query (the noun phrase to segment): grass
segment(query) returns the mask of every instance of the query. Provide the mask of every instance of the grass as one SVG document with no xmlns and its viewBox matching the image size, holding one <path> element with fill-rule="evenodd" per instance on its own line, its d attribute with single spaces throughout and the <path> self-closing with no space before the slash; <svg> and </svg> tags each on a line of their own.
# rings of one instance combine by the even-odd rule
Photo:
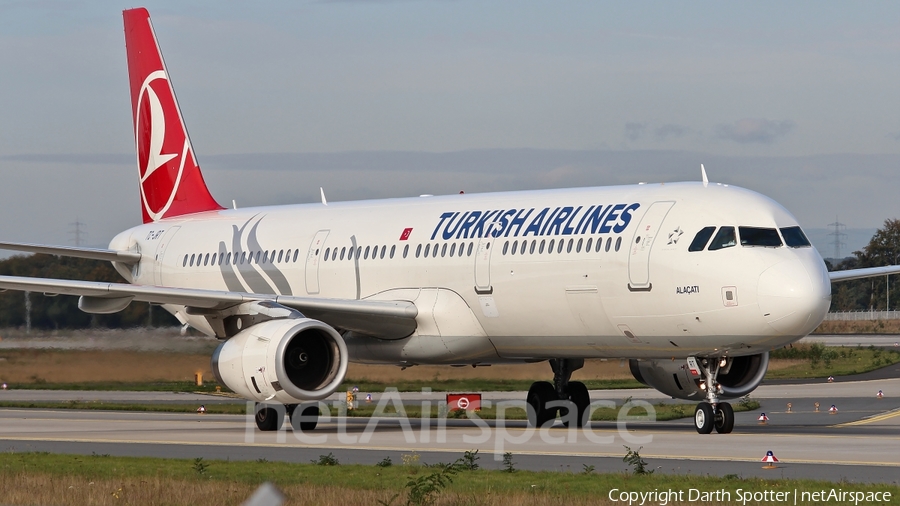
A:
<svg viewBox="0 0 900 506">
<path fill-rule="evenodd" d="M 879 320 L 827 321 L 823 321 L 813 333 L 825 335 L 836 334 L 847 334 L 851 335 L 868 334 L 879 334 L 883 335 L 900 334 L 900 320 Z"/>
<path fill-rule="evenodd" d="M 435 475 L 436 470 L 409 458 L 410 465 L 375 466 L 294 464 L 261 460 L 247 462 L 195 459 L 173 459 L 62 455 L 41 453 L 2 453 L 0 457 L 0 495 L 5 503 L 26 505 L 43 504 L 93 504 L 97 505 L 160 504 L 184 505 L 203 504 L 240 504 L 263 482 L 272 482 L 284 492 L 287 504 L 332 505 L 361 504 L 405 504 L 412 496 L 408 484 Z M 682 490 L 727 490 L 735 498 L 737 489 L 748 491 L 816 491 L 837 488 L 837 483 L 807 480 L 741 478 L 734 475 L 723 477 L 662 474 L 636 475 L 629 473 L 623 461 L 622 473 L 585 473 L 482 470 L 460 470 L 453 481 L 433 496 L 438 505 L 465 504 L 482 505 L 612 504 L 607 497 L 611 488 L 625 491 Z M 900 487 L 895 485 L 839 483 L 839 488 L 845 491 L 891 492 L 893 497 L 900 495 Z"/>
<path fill-rule="evenodd" d="M 123 403 L 96 401 L 41 402 L 21 401 L 0 401 L 0 408 L 105 410 L 183 413 L 196 413 L 196 406 L 183 404 L 157 403 Z M 676 404 L 658 403 L 653 408 L 657 420 L 662 421 L 684 418 L 693 415 L 695 404 L 680 403 Z M 218 403 L 205 405 L 207 414 L 220 414 L 243 415 L 247 413 L 247 403 Z M 616 409 L 608 408 L 598 408 L 592 415 L 592 421 L 616 421 L 623 403 L 619 402 Z M 346 412 L 349 417 L 372 417 L 375 413 L 376 405 L 360 403 L 360 407 Z M 503 411 L 505 420 L 526 420 L 526 411 L 520 408 L 508 408 Z M 403 411 L 408 418 L 422 418 L 422 405 L 411 404 L 403 406 Z M 736 412 L 759 409 L 758 401 L 743 401 L 732 405 Z M 497 407 L 489 407 L 474 413 L 480 418 L 488 420 L 497 419 Z M 636 405 L 625 415 L 635 418 L 642 418 L 648 415 L 646 408 Z M 457 418 L 464 419 L 469 417 L 468 413 L 458 410 L 447 414 L 448 418 Z M 439 406 L 431 406 L 429 418 L 436 418 L 441 415 Z M 387 416 L 396 415 L 397 411 L 393 405 L 388 405 L 384 412 Z M 329 413 L 335 416 L 339 413 L 332 405 Z"/>
<path fill-rule="evenodd" d="M 0 349 L 0 380 L 14 389 L 101 390 L 187 392 L 214 392 L 217 386 L 210 368 L 209 354 L 196 352 L 192 347 L 189 352 L 174 352 L 115 350 Z M 349 364 L 348 377 L 338 391 L 344 391 L 357 386 L 361 392 L 382 393 L 387 386 L 395 387 L 402 391 L 421 391 L 426 388 L 439 392 L 526 391 L 535 379 L 550 379 L 550 367 L 545 363 L 505 365 L 486 367 L 415 366 L 404 370 L 398 367 Z M 772 352 L 767 379 L 808 378 L 848 375 L 870 371 L 900 361 L 900 350 L 867 348 L 827 348 L 819 344 L 797 346 Z M 584 382 L 589 389 L 647 388 L 632 378 L 626 362 L 617 360 L 608 361 L 595 359 L 585 361 L 584 368 L 576 371 L 573 380 Z M 204 385 L 197 387 L 192 378 L 197 371 L 203 375 Z M 193 347 L 199 343 L 188 343 Z"/>
<path fill-rule="evenodd" d="M 139 391 L 162 392 L 205 393 L 214 393 L 218 384 L 214 382 L 204 382 L 202 386 L 198 386 L 192 381 L 159 381 L 137 382 L 103 381 L 93 382 L 58 383 L 38 382 L 9 382 L 10 388 L 25 390 L 46 390 L 97 391 Z M 230 392 L 224 385 L 221 391 Z"/>
<path fill-rule="evenodd" d="M 863 373 L 900 362 L 900 350 L 871 347 L 827 347 L 820 343 L 814 343 L 794 346 L 773 351 L 770 356 L 774 360 L 792 362 L 791 366 L 786 368 L 775 368 L 771 367 L 765 378 L 769 379 L 821 378 L 831 376 L 843 376 Z"/>
</svg>

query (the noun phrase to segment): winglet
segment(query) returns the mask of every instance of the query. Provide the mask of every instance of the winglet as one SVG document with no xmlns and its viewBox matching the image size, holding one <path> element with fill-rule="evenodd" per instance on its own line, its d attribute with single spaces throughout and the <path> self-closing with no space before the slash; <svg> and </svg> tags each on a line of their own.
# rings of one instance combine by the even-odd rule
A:
<svg viewBox="0 0 900 506">
<path fill-rule="evenodd" d="M 707 187 L 709 182 L 705 169 L 703 164 L 701 164 L 701 170 L 702 180 L 704 187 Z"/>
<path fill-rule="evenodd" d="M 320 187 L 320 191 L 321 199 L 322 204 L 327 206 L 327 201 L 325 196 L 323 187 Z"/>
</svg>

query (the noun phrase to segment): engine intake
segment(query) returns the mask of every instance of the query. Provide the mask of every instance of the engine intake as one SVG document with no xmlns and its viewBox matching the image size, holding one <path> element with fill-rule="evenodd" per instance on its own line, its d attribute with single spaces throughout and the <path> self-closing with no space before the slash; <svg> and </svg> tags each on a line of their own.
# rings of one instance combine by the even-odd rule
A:
<svg viewBox="0 0 900 506">
<path fill-rule="evenodd" d="M 693 400 L 705 398 L 705 393 L 700 387 L 700 381 L 704 376 L 694 377 L 687 366 L 686 361 L 673 361 L 657 360 L 641 361 L 633 359 L 628 362 L 633 376 L 640 382 L 674 398 Z M 769 354 L 766 352 L 761 354 L 735 357 L 728 357 L 727 365 L 717 374 L 717 380 L 722 389 L 721 398 L 737 398 L 748 394 L 757 388 L 764 378 L 768 366 Z"/>
<path fill-rule="evenodd" d="M 212 369 L 218 381 L 245 398 L 261 401 L 274 400 L 287 404 L 323 399 L 334 393 L 344 380 L 348 363 L 348 353 L 343 339 L 333 328 L 322 322 L 307 318 L 293 318 L 268 321 L 251 326 L 222 343 L 215 351 L 212 358 Z"/>
</svg>

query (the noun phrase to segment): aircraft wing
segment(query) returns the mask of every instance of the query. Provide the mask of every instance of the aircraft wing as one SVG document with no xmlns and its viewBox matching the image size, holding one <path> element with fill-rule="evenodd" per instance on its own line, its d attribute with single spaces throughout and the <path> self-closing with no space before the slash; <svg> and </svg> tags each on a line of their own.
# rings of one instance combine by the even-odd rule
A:
<svg viewBox="0 0 900 506">
<path fill-rule="evenodd" d="M 127 264 L 135 264 L 141 260 L 141 254 L 136 252 L 89 248 L 58 246 L 51 246 L 23 243 L 0 242 L 0 249 L 73 257 L 124 263 Z"/>
<path fill-rule="evenodd" d="M 900 265 L 894 265 L 892 266 L 888 266 L 867 268 L 836 271 L 829 272 L 829 277 L 832 282 L 857 279 L 880 276 L 891 274 L 896 274 L 900 273 Z"/>
<path fill-rule="evenodd" d="M 416 328 L 417 307 L 411 301 L 374 301 L 347 299 L 330 299 L 199 289 L 135 285 L 131 284 L 9 276 L 0 276 L 0 290 L 12 290 L 36 292 L 52 295 L 68 295 L 81 296 L 79 307 L 86 312 L 99 313 L 115 312 L 125 308 L 132 301 L 187 306 L 187 311 L 201 314 L 224 309 L 241 303 L 266 300 L 300 311 L 306 316 L 320 320 L 335 327 L 385 339 L 398 339 L 410 335 Z"/>
</svg>

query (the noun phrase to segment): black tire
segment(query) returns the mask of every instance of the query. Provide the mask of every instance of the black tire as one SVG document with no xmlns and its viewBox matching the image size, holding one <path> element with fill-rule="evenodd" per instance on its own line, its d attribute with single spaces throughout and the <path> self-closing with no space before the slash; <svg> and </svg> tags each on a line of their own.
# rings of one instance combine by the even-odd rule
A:
<svg viewBox="0 0 900 506">
<path fill-rule="evenodd" d="M 533 427 L 539 428 L 549 421 L 556 418 L 558 408 L 547 408 L 547 403 L 558 399 L 555 389 L 551 383 L 543 381 L 544 382 L 534 382 L 531 386 L 528 392 L 526 401 L 531 408 L 528 411 L 528 423 Z"/>
<path fill-rule="evenodd" d="M 710 403 L 706 402 L 702 402 L 697 405 L 695 412 L 694 422 L 697 432 L 701 434 L 710 434 L 712 431 L 715 424 L 715 413 Z"/>
<path fill-rule="evenodd" d="M 284 417 L 284 412 L 280 410 L 265 404 L 257 403 L 255 418 L 257 426 L 261 431 L 276 431 L 280 429 L 283 423 Z"/>
<path fill-rule="evenodd" d="M 726 402 L 722 402 L 717 405 L 715 423 L 715 428 L 718 433 L 723 434 L 727 434 L 732 432 L 734 427 L 734 412 L 732 406 Z"/>
<path fill-rule="evenodd" d="M 312 405 L 299 407 L 291 412 L 291 424 L 294 429 L 298 429 L 303 432 L 312 431 L 316 428 L 318 422 L 319 412 L 318 405 Z"/>
<path fill-rule="evenodd" d="M 576 382 L 569 382 L 567 389 L 567 394 L 568 400 L 575 405 L 577 411 L 576 427 L 581 428 L 587 424 L 588 410 L 591 402 L 589 392 L 584 383 L 575 381 Z M 560 415 L 563 419 L 569 414 L 567 409 L 560 409 Z M 563 423 L 568 427 L 568 420 Z"/>
</svg>

